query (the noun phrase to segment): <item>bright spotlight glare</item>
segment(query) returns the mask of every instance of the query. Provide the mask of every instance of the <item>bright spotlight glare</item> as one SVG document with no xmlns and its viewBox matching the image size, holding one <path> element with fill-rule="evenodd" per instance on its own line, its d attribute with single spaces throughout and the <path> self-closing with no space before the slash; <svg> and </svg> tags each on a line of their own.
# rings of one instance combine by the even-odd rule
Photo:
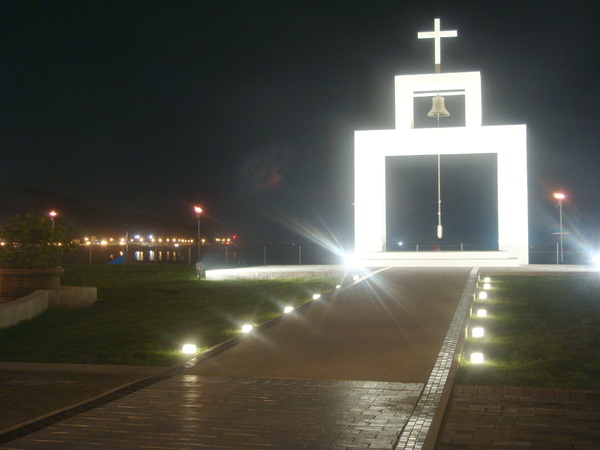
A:
<svg viewBox="0 0 600 450">
<path fill-rule="evenodd" d="M 479 338 L 484 336 L 484 328 L 480 327 L 474 327 L 472 330 L 472 336 L 475 338 Z"/>
<path fill-rule="evenodd" d="M 600 254 L 597 254 L 593 256 L 592 261 L 594 265 L 600 266 Z"/>
<path fill-rule="evenodd" d="M 484 361 L 484 356 L 482 353 L 476 352 L 471 354 L 471 363 L 474 364 L 482 364 Z"/>
<path fill-rule="evenodd" d="M 197 352 L 197 348 L 196 345 L 192 344 L 184 344 L 182 348 L 182 353 L 185 354 L 194 354 Z"/>
<path fill-rule="evenodd" d="M 344 257 L 344 263 L 347 267 L 354 268 L 360 268 L 362 263 L 360 258 L 357 255 L 353 254 L 345 254 Z"/>
<path fill-rule="evenodd" d="M 321 296 L 320 294 L 314 294 L 312 297 L 313 300 L 316 300 L 322 297 Z"/>
<path fill-rule="evenodd" d="M 244 324 L 241 329 L 242 332 L 244 333 L 248 333 L 253 330 L 253 325 L 249 324 Z"/>
<path fill-rule="evenodd" d="M 284 309 L 284 313 L 286 314 L 290 313 L 295 309 L 291 306 L 286 306 Z"/>
</svg>

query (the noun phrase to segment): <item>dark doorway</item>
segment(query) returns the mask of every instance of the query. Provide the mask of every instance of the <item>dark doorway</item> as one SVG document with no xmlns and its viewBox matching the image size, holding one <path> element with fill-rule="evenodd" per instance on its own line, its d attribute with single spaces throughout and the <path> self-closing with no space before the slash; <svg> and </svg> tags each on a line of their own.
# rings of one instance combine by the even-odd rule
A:
<svg viewBox="0 0 600 450">
<path fill-rule="evenodd" d="M 437 155 L 417 156 L 398 156 L 386 157 L 386 223 L 387 251 L 414 250 L 418 243 L 420 250 L 461 250 L 469 251 L 482 250 L 498 250 L 497 154 L 475 154 L 471 155 L 441 155 L 441 203 L 443 235 L 442 239 L 437 239 L 438 209 L 437 194 Z"/>
</svg>

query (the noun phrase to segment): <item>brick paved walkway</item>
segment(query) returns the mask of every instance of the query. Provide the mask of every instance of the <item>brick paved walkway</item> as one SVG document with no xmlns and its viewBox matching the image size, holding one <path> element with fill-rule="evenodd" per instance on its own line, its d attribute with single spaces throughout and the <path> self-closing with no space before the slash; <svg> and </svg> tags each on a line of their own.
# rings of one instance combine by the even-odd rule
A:
<svg viewBox="0 0 600 450">
<path fill-rule="evenodd" d="M 3 440 L 1 432 L 9 428 L 70 406 L 86 401 L 97 396 L 105 396 L 107 392 L 133 382 L 165 371 L 165 367 L 125 366 L 117 366 L 78 364 L 11 363 L 0 363 L 0 444 Z"/>
<path fill-rule="evenodd" d="M 180 375 L 155 384 L 116 401 L 58 423 L 42 430 L 6 444 L 2 449 L 46 449 L 195 448 L 205 446 L 209 448 L 315 448 L 332 449 L 355 448 L 390 449 L 395 443 L 399 431 L 407 421 L 423 385 L 384 382 L 251 379 L 237 379 Z"/>
<path fill-rule="evenodd" d="M 447 410 L 444 429 L 438 444 L 437 449 L 496 448 L 592 449 L 600 447 L 600 391 L 509 387 L 471 386 L 454 386 L 452 402 Z"/>
</svg>

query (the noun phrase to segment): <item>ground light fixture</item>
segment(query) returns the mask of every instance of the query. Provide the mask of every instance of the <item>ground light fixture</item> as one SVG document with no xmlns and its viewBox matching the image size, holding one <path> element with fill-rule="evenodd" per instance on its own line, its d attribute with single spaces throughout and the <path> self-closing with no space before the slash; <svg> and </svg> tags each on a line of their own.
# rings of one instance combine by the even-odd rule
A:
<svg viewBox="0 0 600 450">
<path fill-rule="evenodd" d="M 321 294 L 314 294 L 312 297 L 313 300 L 319 300 L 317 299 L 321 298 Z"/>
<path fill-rule="evenodd" d="M 359 279 L 359 275 L 354 275 L 353 278 L 354 282 L 355 281 Z"/>
<path fill-rule="evenodd" d="M 484 283 L 483 285 L 483 289 L 487 290 L 491 289 L 491 284 L 489 283 Z"/>
<path fill-rule="evenodd" d="M 478 298 L 481 300 L 485 300 L 489 297 L 487 297 L 487 293 L 484 291 L 480 291 L 478 294 Z"/>
<path fill-rule="evenodd" d="M 197 349 L 196 345 L 192 344 L 184 344 L 182 348 L 182 353 L 185 354 L 195 354 L 197 353 Z"/>
<path fill-rule="evenodd" d="M 491 278 L 490 277 L 486 277 L 482 280 L 486 283 L 487 283 L 491 282 Z"/>
<path fill-rule="evenodd" d="M 480 338 L 484 336 L 484 328 L 482 327 L 474 327 L 472 330 L 472 336 L 475 338 Z"/>
<path fill-rule="evenodd" d="M 342 286 L 338 284 L 337 286 L 336 284 L 336 289 L 340 289 L 341 287 Z"/>
<path fill-rule="evenodd" d="M 479 352 L 475 352 L 471 354 L 470 359 L 471 363 L 474 364 L 482 364 L 484 361 L 484 357 L 483 353 Z"/>
<path fill-rule="evenodd" d="M 487 310 L 483 309 L 478 309 L 476 313 L 477 317 L 478 317 L 482 318 L 487 316 Z"/>
<path fill-rule="evenodd" d="M 245 333 L 249 333 L 254 328 L 252 324 L 244 324 L 241 329 L 242 332 Z"/>
<path fill-rule="evenodd" d="M 291 306 L 286 306 L 284 309 L 284 313 L 286 314 L 290 313 L 295 309 Z"/>
</svg>

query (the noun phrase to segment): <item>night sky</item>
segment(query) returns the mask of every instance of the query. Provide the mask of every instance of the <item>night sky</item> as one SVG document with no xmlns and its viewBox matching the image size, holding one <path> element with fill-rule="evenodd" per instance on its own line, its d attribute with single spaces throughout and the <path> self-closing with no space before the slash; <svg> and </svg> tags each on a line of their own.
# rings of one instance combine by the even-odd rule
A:
<svg viewBox="0 0 600 450">
<path fill-rule="evenodd" d="M 526 124 L 528 133 L 530 233 L 532 243 L 554 242 L 558 215 L 551 193 L 561 189 L 569 196 L 564 205 L 565 225 L 579 243 L 595 242 L 599 237 L 600 143 L 600 2 L 596 1 L 317 1 L 44 1 L 4 1 L 0 7 L 0 115 L 0 178 L 83 201 L 95 207 L 122 212 L 129 211 L 194 224 L 193 204 L 204 207 L 206 224 L 225 233 L 236 233 L 245 242 L 296 243 L 298 231 L 350 244 L 353 237 L 353 130 L 394 128 L 394 75 L 433 73 L 433 41 L 417 39 L 417 32 L 433 30 L 433 18 L 440 18 L 442 30 L 458 30 L 458 38 L 442 39 L 442 72 L 481 71 L 484 125 Z"/>
</svg>

